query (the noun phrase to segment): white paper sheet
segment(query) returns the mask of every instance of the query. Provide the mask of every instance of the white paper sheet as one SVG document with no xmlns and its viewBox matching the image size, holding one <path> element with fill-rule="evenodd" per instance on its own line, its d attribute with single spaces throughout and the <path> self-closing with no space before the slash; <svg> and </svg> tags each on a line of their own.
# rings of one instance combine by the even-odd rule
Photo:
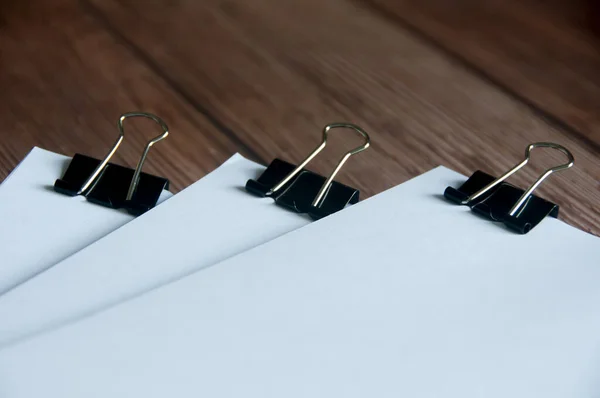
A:
<svg viewBox="0 0 600 398">
<path fill-rule="evenodd" d="M 52 396 L 64 398 L 87 397 L 240 397 L 255 398 L 336 397 L 569 398 L 600 396 L 600 350 L 600 240 L 553 219 L 546 219 L 526 236 L 517 235 L 444 200 L 440 194 L 448 184 L 456 186 L 462 177 L 446 169 L 440 168 L 327 218 L 105 312 L 0 351 L 0 396 L 10 398 Z"/>
<path fill-rule="evenodd" d="M 69 197 L 55 192 L 52 187 L 56 179 L 61 178 L 68 165 L 71 158 L 38 148 L 34 148 L 6 179 L 0 186 L 0 295 L 118 228 L 135 218 L 124 211 L 106 208 L 89 202 L 83 197 Z M 159 203 L 173 195 L 165 190 L 160 198 Z"/>
<path fill-rule="evenodd" d="M 265 168 L 236 154 L 218 169 L 156 208 L 20 286 L 0 297 L 0 346 L 24 336 L 104 308 L 215 263 L 309 223 L 310 218 L 279 208 L 271 198 L 258 198 L 247 193 L 243 187 L 249 178 L 257 178 Z"/>
</svg>

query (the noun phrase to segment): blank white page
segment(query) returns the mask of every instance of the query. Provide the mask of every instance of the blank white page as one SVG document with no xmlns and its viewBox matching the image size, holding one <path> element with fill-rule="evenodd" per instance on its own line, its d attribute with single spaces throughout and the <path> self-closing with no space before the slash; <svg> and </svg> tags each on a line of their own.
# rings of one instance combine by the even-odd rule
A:
<svg viewBox="0 0 600 398">
<path fill-rule="evenodd" d="M 53 265 L 132 220 L 133 216 L 124 211 L 107 208 L 88 202 L 83 196 L 71 197 L 55 192 L 53 186 L 56 179 L 61 178 L 69 164 L 71 158 L 38 148 L 34 148 L 5 180 L 0 186 L 0 251 L 1 255 L 0 268 L 0 295 Z M 167 191 L 163 191 L 159 203 L 173 195 Z"/>
<path fill-rule="evenodd" d="M 555 219 L 546 219 L 527 235 L 517 235 L 444 200 L 440 194 L 448 184 L 456 186 L 463 177 L 447 169 L 439 168 L 334 215 L 157 290 L 79 322 L 0 351 L 0 396 L 8 398 L 51 396 L 64 398 L 129 397 L 294 398 L 298 397 L 525 398 L 537 397 L 554 398 L 598 397 L 600 393 L 600 261 L 600 241 Z"/>
<path fill-rule="evenodd" d="M 265 168 L 236 154 L 222 166 L 164 203 L 123 227 L 0 297 L 0 347 L 25 336 L 99 310 L 215 263 L 309 223 L 309 218 L 278 207 L 271 198 L 258 198 L 246 192 L 244 186 L 248 179 L 258 177 Z"/>
</svg>

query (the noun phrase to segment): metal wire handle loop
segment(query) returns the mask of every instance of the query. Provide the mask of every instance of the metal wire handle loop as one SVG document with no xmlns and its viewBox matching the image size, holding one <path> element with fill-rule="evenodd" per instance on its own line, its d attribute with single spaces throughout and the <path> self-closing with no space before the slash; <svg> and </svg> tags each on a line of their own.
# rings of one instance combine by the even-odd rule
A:
<svg viewBox="0 0 600 398">
<path fill-rule="evenodd" d="M 156 143 L 166 138 L 169 134 L 168 127 L 164 121 L 158 117 L 152 114 L 144 112 L 132 112 L 121 115 L 118 121 L 118 126 L 119 136 L 108 153 L 84 183 L 77 194 L 85 194 L 88 190 L 96 181 L 101 172 L 118 149 L 125 137 L 124 124 L 125 119 L 133 117 L 144 117 L 152 120 L 159 124 L 163 132 L 148 142 L 137 165 L 128 190 L 126 200 L 131 200 L 138 184 L 142 168 L 151 147 Z"/>
<path fill-rule="evenodd" d="M 338 163 L 321 188 L 313 201 L 312 206 L 319 207 L 324 196 L 331 185 L 336 175 L 344 164 L 351 156 L 359 153 L 367 149 L 370 145 L 370 138 L 367 132 L 360 127 L 350 123 L 332 123 L 324 127 L 322 135 L 322 141 L 300 164 L 267 193 L 270 195 L 278 191 L 295 176 L 320 152 L 324 149 L 327 144 L 328 135 L 330 130 L 338 128 L 345 128 L 353 130 L 364 138 L 364 143 L 357 147 L 346 152 Z"/>
<path fill-rule="evenodd" d="M 531 157 L 531 151 L 535 148 L 550 148 L 558 150 L 567 156 L 568 162 L 548 169 L 541 174 L 536 180 L 523 194 L 517 201 L 509 212 L 509 215 L 514 216 L 537 187 L 548 177 L 553 173 L 567 169 L 573 166 L 574 162 L 574 157 L 568 149 L 561 145 L 555 143 L 545 142 L 531 143 L 526 149 L 524 160 L 517 164 L 506 172 L 501 176 L 467 198 L 462 203 L 467 205 L 472 201 L 483 195 L 508 178 L 527 164 Z"/>
</svg>

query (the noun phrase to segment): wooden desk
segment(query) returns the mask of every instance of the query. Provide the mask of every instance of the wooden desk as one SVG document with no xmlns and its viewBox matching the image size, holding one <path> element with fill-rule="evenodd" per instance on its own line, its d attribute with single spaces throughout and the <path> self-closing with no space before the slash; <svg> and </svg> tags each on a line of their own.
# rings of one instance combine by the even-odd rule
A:
<svg viewBox="0 0 600 398">
<path fill-rule="evenodd" d="M 368 197 L 441 164 L 468 175 L 477 168 L 497 175 L 521 159 L 528 142 L 553 141 L 569 147 L 576 157 L 576 167 L 543 183 L 538 193 L 560 204 L 562 220 L 600 236 L 600 113 L 600 43 L 587 30 L 577 13 L 558 2 L 519 1 L 367 0 L 203 0 L 69 0 L 20 2 L 4 0 L 0 17 L 0 178 L 4 178 L 34 145 L 69 155 L 78 152 L 101 157 L 116 138 L 116 120 L 121 113 L 138 109 L 158 114 L 168 122 L 172 135 L 153 149 L 144 170 L 171 178 L 175 192 L 198 179 L 236 152 L 265 164 L 276 156 L 297 162 L 319 141 L 321 128 L 331 121 L 352 121 L 371 133 L 373 148 L 349 161 L 339 179 L 359 187 Z M 135 121 L 115 161 L 134 167 L 145 143 L 157 130 L 152 124 Z M 343 152 L 359 139 L 337 135 L 312 168 L 326 174 Z M 546 167 L 562 160 L 558 153 L 539 151 L 528 168 L 514 178 L 515 183 L 525 185 Z"/>
</svg>

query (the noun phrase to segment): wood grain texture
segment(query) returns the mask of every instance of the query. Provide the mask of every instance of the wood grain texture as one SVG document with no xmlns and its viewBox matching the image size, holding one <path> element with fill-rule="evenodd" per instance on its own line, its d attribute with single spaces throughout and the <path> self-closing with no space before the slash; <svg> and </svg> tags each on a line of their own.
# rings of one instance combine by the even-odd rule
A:
<svg viewBox="0 0 600 398">
<path fill-rule="evenodd" d="M 172 135 L 153 152 L 147 170 L 173 179 L 176 190 L 196 180 L 237 150 L 264 164 L 275 156 L 297 162 L 319 142 L 321 128 L 328 122 L 345 120 L 358 123 L 372 133 L 373 147 L 348 162 L 339 179 L 360 188 L 368 197 L 441 164 L 466 174 L 478 169 L 498 174 L 521 159 L 525 146 L 532 141 L 555 141 L 570 147 L 577 159 L 576 169 L 555 177 L 540 188 L 540 194 L 562 205 L 562 219 L 587 231 L 600 235 L 600 168 L 594 139 L 546 116 L 443 51 L 436 45 L 392 18 L 385 18 L 371 4 L 352 0 L 292 0 L 284 2 L 273 0 L 170 0 L 61 0 L 57 2 L 34 1 L 25 6 L 15 0 L 0 16 L 0 106 L 0 139 L 0 176 L 4 176 L 34 145 L 69 154 L 77 151 L 101 157 L 115 138 L 115 120 L 120 113 L 138 108 L 162 115 L 171 126 Z M 350 134 L 338 134 L 310 168 L 327 174 L 343 152 L 361 141 Z M 116 159 L 133 167 L 153 126 L 135 123 L 131 141 Z M 562 160 L 555 152 L 534 158 L 534 164 L 514 179 L 517 184 L 528 184 L 544 167 Z"/>
<path fill-rule="evenodd" d="M 341 178 L 372 195 L 440 164 L 467 174 L 478 168 L 498 174 L 521 159 L 526 144 L 537 141 L 555 141 L 570 147 L 577 159 L 577 168 L 554 178 L 540 189 L 541 195 L 562 204 L 562 219 L 587 231 L 599 234 L 600 170 L 597 156 L 584 137 L 572 134 L 542 117 L 530 108 L 480 77 L 408 30 L 359 3 L 345 0 L 301 0 L 282 2 L 271 0 L 243 1 L 239 0 L 173 1 L 116 1 L 94 0 L 88 3 L 91 12 L 157 70 L 163 71 L 182 96 L 199 105 L 222 124 L 229 126 L 242 142 L 255 150 L 261 159 L 269 159 L 276 155 L 292 161 L 299 161 L 318 141 L 320 128 L 326 123 L 337 120 L 350 120 L 363 126 L 373 135 L 373 148 L 349 161 Z M 530 182 L 543 167 L 561 160 L 553 153 L 536 158 L 533 166 L 514 179 L 519 184 Z M 317 159 L 315 168 L 322 173 L 331 168 L 344 144 L 340 144 L 329 156 Z"/>
<path fill-rule="evenodd" d="M 4 8 L 0 30 L 0 88 L 0 180 L 35 146 L 70 155 L 78 152 L 102 158 L 117 137 L 116 121 L 121 113 L 138 109 L 155 113 L 166 120 L 171 130 L 171 135 L 152 149 L 144 170 L 169 177 L 175 191 L 198 179 L 236 151 L 239 147 L 171 90 L 168 85 L 120 44 L 74 1 L 54 1 L 26 5 L 15 2 Z M 126 139 L 114 158 L 117 163 L 135 166 L 147 141 L 158 133 L 158 129 L 151 121 L 136 121 L 127 122 Z"/>
<path fill-rule="evenodd" d="M 600 155 L 600 113 L 597 108 L 600 101 L 600 37 L 596 31 L 600 24 L 598 0 L 523 0 L 519 1 L 485 0 L 364 0 L 372 9 L 384 18 L 390 19 L 432 42 L 440 49 L 451 54 L 465 63 L 471 65 L 486 78 L 495 82 L 505 90 L 521 98 L 527 103 L 542 110 L 550 118 L 575 134 L 580 134 L 589 138 L 589 149 Z"/>
</svg>

